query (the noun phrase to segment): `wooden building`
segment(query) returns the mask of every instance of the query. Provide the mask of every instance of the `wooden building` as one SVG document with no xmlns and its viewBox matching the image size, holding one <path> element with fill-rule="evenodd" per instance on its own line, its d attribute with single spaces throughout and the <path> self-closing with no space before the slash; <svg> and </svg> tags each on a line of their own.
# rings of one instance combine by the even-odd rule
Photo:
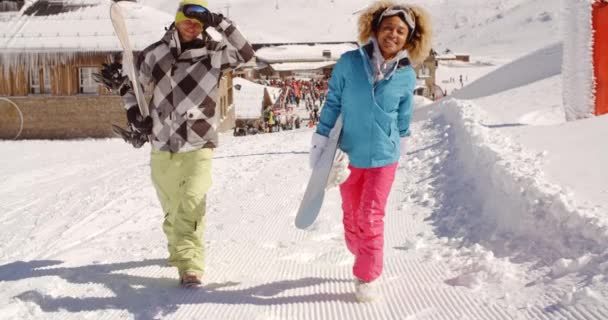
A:
<svg viewBox="0 0 608 320">
<path fill-rule="evenodd" d="M 436 84 L 436 71 L 439 65 L 436 56 L 436 52 L 432 49 L 430 53 L 425 61 L 421 64 L 414 66 L 419 84 L 414 91 L 414 94 L 422 96 L 432 100 L 436 100 L 442 98 L 445 94 L 443 90 Z"/>
<path fill-rule="evenodd" d="M 10 19 L 0 20 L 0 98 L 0 139 L 13 139 L 19 130 L 22 139 L 58 139 L 112 136 L 111 123 L 125 125 L 126 120 L 121 98 L 109 92 L 95 82 L 92 75 L 98 72 L 102 63 L 111 61 L 112 57 L 122 50 L 114 33 L 109 16 L 110 0 L 83 0 L 77 1 L 38 0 L 25 6 Z M 123 3 L 131 42 L 136 52 L 159 40 L 165 34 L 165 28 L 174 20 L 171 15 L 137 3 Z M 230 73 L 221 80 L 218 108 L 219 130 L 230 130 L 234 125 L 234 113 L 231 109 L 232 102 Z"/>
<path fill-rule="evenodd" d="M 245 67 L 242 72 L 248 73 L 249 79 L 288 79 L 296 77 L 309 78 L 328 78 L 335 64 L 342 54 L 358 47 L 355 42 L 332 42 L 330 43 L 259 43 L 253 45 L 256 50 L 256 62 Z"/>
</svg>

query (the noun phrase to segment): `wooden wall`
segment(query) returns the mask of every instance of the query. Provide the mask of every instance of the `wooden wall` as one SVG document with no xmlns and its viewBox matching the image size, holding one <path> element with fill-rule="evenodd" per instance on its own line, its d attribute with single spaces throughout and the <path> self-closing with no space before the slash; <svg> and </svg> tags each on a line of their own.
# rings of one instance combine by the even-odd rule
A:
<svg viewBox="0 0 608 320">
<path fill-rule="evenodd" d="M 97 53 L 99 54 L 82 54 L 77 56 L 66 64 L 52 65 L 46 66 L 50 74 L 51 86 L 51 92 L 44 92 L 44 94 L 58 96 L 69 96 L 78 94 L 79 86 L 79 68 L 84 67 L 100 67 L 102 63 L 109 61 L 111 54 Z M 0 65 L 0 96 L 25 96 L 29 94 L 29 69 L 24 66 L 20 67 L 16 70 L 11 70 L 7 73 Z M 40 87 L 44 89 L 44 78 L 42 75 L 42 66 L 37 67 L 30 67 L 37 69 L 40 81 Z M 101 94 L 109 94 L 106 90 L 100 87 L 98 93 Z"/>
<path fill-rule="evenodd" d="M 23 129 L 18 139 L 56 139 L 91 138 L 112 137 L 111 124 L 125 125 L 126 119 L 121 98 L 117 96 L 66 96 L 62 97 L 44 96 L 42 97 L 10 97 L 9 99 L 17 105 L 23 115 Z M 13 106 L 7 102 L 0 100 L 0 139 L 13 139 L 18 132 L 20 120 L 18 114 Z"/>
<path fill-rule="evenodd" d="M 7 72 L 0 65 L 0 96 L 24 96 L 28 94 L 28 87 L 29 89 L 28 81 L 27 72 L 23 66 L 15 70 L 11 70 Z"/>
<path fill-rule="evenodd" d="M 111 54 L 84 54 L 77 57 L 65 65 L 56 65 L 48 66 L 51 83 L 51 92 L 42 94 L 29 94 L 29 70 L 24 67 L 6 72 L 0 67 L 0 96 L 5 96 L 17 104 L 23 115 L 23 129 L 19 139 L 63 139 L 112 137 L 111 124 L 125 125 L 126 120 L 121 98 L 112 94 L 100 85 L 97 94 L 79 94 L 79 67 L 100 67 L 102 63 L 109 61 Z M 232 104 L 232 74 L 226 74 L 221 81 L 219 90 L 222 103 L 217 106 L 218 118 L 223 121 L 219 124 L 219 131 L 231 130 L 234 126 L 235 117 L 233 108 L 229 108 Z M 14 107 L 8 103 L 0 100 L 0 139 L 13 139 L 18 131 L 20 119 Z M 40 75 L 40 87 L 44 88 L 44 77 Z"/>
</svg>

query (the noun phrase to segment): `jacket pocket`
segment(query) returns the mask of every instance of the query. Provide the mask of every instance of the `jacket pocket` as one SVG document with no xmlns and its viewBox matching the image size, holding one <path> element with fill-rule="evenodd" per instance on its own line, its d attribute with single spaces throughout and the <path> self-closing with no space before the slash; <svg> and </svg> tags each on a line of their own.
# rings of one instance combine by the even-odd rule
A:
<svg viewBox="0 0 608 320">
<path fill-rule="evenodd" d="M 200 105 L 196 107 L 191 108 L 186 111 L 186 118 L 189 120 L 210 119 L 214 117 L 216 104 L 209 96 L 206 96 Z"/>
</svg>

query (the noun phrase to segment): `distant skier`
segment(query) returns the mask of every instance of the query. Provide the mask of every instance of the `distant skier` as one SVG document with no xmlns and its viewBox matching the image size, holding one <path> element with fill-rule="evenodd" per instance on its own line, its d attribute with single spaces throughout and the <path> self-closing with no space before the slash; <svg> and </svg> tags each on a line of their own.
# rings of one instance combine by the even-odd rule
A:
<svg viewBox="0 0 608 320">
<path fill-rule="evenodd" d="M 179 4 L 174 22 L 161 40 L 151 45 L 140 54 L 138 61 L 139 79 L 144 86 L 152 85 L 153 91 L 150 107 L 150 117 L 142 118 L 133 91 L 126 82 L 120 90 L 124 100 L 129 124 L 141 135 L 148 135 L 152 144 L 151 161 L 152 180 L 164 212 L 163 229 L 168 239 L 169 263 L 178 268 L 180 283 L 186 287 L 199 286 L 204 272 L 204 251 L 202 235 L 205 226 L 206 194 L 211 185 L 211 163 L 214 148 L 218 147 L 218 138 L 216 130 L 216 107 L 218 96 L 218 84 L 223 72 L 251 59 L 254 54 L 253 48 L 231 21 L 219 14 L 208 11 L 206 0 L 183 0 Z M 208 27 L 214 28 L 223 35 L 224 40 L 216 43 L 204 30 Z"/>
<path fill-rule="evenodd" d="M 355 257 L 353 272 L 356 279 L 356 297 L 358 301 L 372 301 L 375 297 L 375 284 L 383 269 L 384 213 L 387 200 L 394 179 L 399 157 L 406 153 L 405 142 L 410 133 L 409 127 L 413 108 L 413 93 L 416 83 L 416 74 L 411 64 L 423 62 L 431 48 L 431 28 L 429 15 L 418 6 L 398 5 L 389 1 L 377 1 L 366 10 L 359 19 L 359 41 L 367 44 L 359 49 L 345 53 L 336 64 L 330 80 L 325 105 L 321 112 L 320 121 L 311 143 L 310 164 L 314 167 L 327 142 L 329 133 L 341 113 L 343 118 L 343 129 L 340 147 L 349 157 L 351 174 L 340 187 L 346 244 Z"/>
</svg>

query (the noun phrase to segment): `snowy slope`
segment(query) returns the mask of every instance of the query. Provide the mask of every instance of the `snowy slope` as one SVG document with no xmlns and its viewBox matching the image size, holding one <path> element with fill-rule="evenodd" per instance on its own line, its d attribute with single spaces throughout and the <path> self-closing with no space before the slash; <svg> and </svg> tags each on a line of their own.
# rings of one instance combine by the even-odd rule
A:
<svg viewBox="0 0 608 320">
<path fill-rule="evenodd" d="M 310 129 L 237 138 L 224 134 L 214 158 L 214 186 L 209 193 L 206 244 L 208 255 L 204 290 L 179 290 L 174 270 L 166 265 L 165 239 L 161 229 L 162 213 L 149 180 L 148 150 L 135 150 L 118 140 L 0 142 L 1 153 L 13 156 L 0 158 L 0 222 L 4 230 L 0 235 L 0 319 L 151 319 L 155 318 L 174 319 L 408 319 L 604 319 L 608 314 L 606 273 L 608 264 L 597 241 L 607 240 L 604 226 L 582 218 L 579 210 L 559 211 L 560 206 L 577 200 L 576 195 L 558 193 L 539 168 L 539 157 L 520 150 L 501 133 L 482 125 L 483 111 L 471 103 L 449 100 L 429 114 L 420 109 L 413 125 L 407 160 L 401 163 L 387 209 L 385 272 L 379 283 L 383 299 L 371 305 L 354 304 L 351 265 L 353 260 L 343 243 L 338 191 L 330 191 L 319 219 L 308 232 L 293 228 L 293 221 L 309 170 L 306 161 Z M 565 220 L 558 214 L 569 213 L 573 216 Z M 595 129 L 588 125 L 580 131 Z"/>
<path fill-rule="evenodd" d="M 477 56 L 489 56 L 505 58 L 512 58 L 522 56 L 533 50 L 539 49 L 560 39 L 560 19 L 561 1 L 531 0 L 496 0 L 490 1 L 474 0 L 452 1 L 444 0 L 432 7 L 434 20 L 438 33 L 436 45 L 438 51 L 448 48 L 455 52 L 464 52 L 471 53 Z"/>
<path fill-rule="evenodd" d="M 608 161 L 608 150 L 595 138 L 608 136 L 608 116 L 565 124 L 560 73 L 562 47 L 545 28 L 556 25 L 554 4 L 531 0 L 437 0 L 423 2 L 434 10 L 441 43 L 455 42 L 451 49 L 490 55 L 481 63 L 440 65 L 437 82 L 453 91 L 460 86 L 448 80 L 463 75 L 466 86 L 449 98 L 433 105 L 421 100 L 415 111 L 407 157 L 401 160 L 387 209 L 385 271 L 378 284 L 382 299 L 369 305 L 354 303 L 351 267 L 353 259 L 344 246 L 338 191 L 330 190 L 318 221 L 307 232 L 294 229 L 293 219 L 309 173 L 307 160 L 311 129 L 244 137 L 222 136 L 214 158 L 214 185 L 209 193 L 206 244 L 208 254 L 204 289 L 194 291 L 177 289 L 175 271 L 166 265 L 166 244 L 161 227 L 163 215 L 149 180 L 148 149 L 135 150 L 117 139 L 70 141 L 0 141 L 0 184 L 0 319 L 439 319 L 608 319 L 608 174 L 603 168 Z M 345 13 L 359 9 L 366 3 L 346 0 L 322 1 L 270 1 L 234 0 L 230 13 L 246 24 L 246 17 L 283 22 L 289 14 L 330 21 L 331 5 Z M 285 39 L 305 23 L 278 29 L 256 20 L 250 27 L 260 38 Z M 276 17 L 268 9 L 278 5 L 284 16 Z M 312 37 L 313 23 L 301 34 Z"/>
<path fill-rule="evenodd" d="M 558 40 L 560 27 L 559 21 L 560 1 L 530 0 L 414 0 L 406 2 L 421 5 L 431 13 L 436 33 L 435 47 L 438 52 L 448 48 L 455 52 L 467 52 L 479 55 L 507 58 L 512 58 L 520 56 L 531 50 L 539 49 Z M 283 0 L 267 1 L 245 0 L 217 0 L 210 2 L 210 7 L 225 14 L 230 13 L 231 19 L 235 20 L 252 42 L 293 42 L 356 41 L 356 22 L 358 18 L 357 12 L 373 1 L 366 0 Z M 177 1 L 167 0 L 143 0 L 144 3 L 173 14 L 177 6 Z M 229 11 L 225 8 L 230 5 Z"/>
</svg>

